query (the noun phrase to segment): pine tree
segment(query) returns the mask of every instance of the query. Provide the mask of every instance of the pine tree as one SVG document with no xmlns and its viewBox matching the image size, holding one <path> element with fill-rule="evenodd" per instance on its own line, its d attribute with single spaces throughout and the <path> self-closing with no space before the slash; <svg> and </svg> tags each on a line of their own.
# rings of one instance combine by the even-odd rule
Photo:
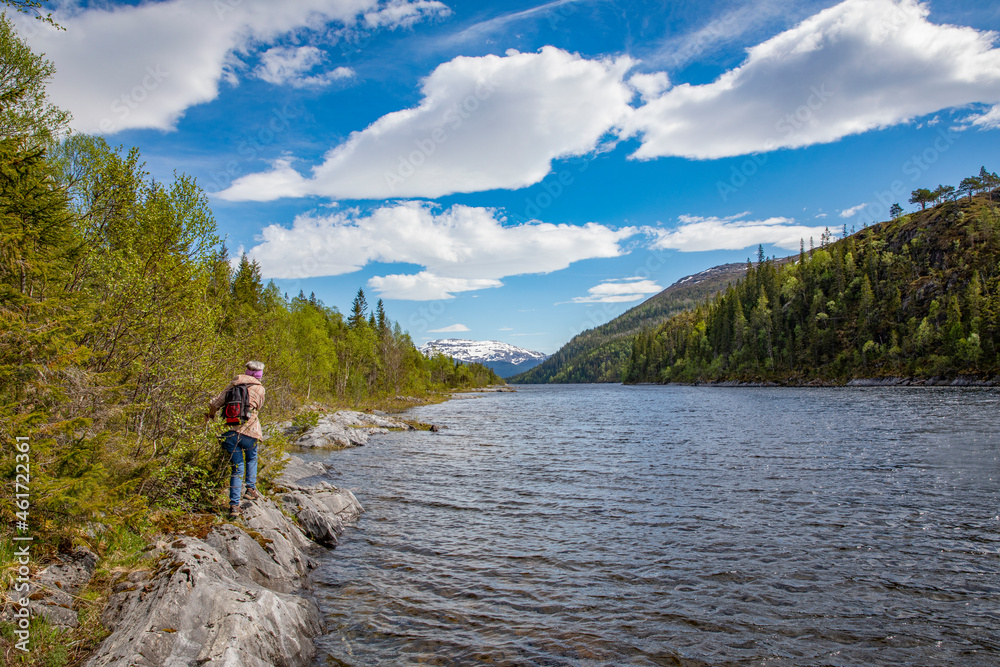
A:
<svg viewBox="0 0 1000 667">
<path fill-rule="evenodd" d="M 365 295 L 363 289 L 359 288 L 358 292 L 352 304 L 351 314 L 348 319 L 348 324 L 349 328 L 354 329 L 364 328 L 367 324 L 367 315 L 368 307 Z"/>
</svg>

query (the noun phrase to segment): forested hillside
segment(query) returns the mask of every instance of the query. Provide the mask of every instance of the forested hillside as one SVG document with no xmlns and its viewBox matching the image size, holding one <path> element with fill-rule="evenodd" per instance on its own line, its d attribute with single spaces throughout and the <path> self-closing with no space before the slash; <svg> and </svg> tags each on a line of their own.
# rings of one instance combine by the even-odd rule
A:
<svg viewBox="0 0 1000 667">
<path fill-rule="evenodd" d="M 632 348 L 632 338 L 644 328 L 656 326 L 675 314 L 694 307 L 705 299 L 742 277 L 746 269 L 746 264 L 728 264 L 715 267 L 694 275 L 683 278 L 661 292 L 605 324 L 586 331 L 576 336 L 540 365 L 507 381 L 517 383 L 554 383 L 621 382 Z"/>
<path fill-rule="evenodd" d="M 157 182 L 147 172 L 137 151 L 109 146 L 102 138 L 66 135 L 68 115 L 48 103 L 44 86 L 54 70 L 19 39 L 7 17 L 0 16 L 0 440 L 0 521 L 12 527 L 19 510 L 30 528 L 35 558 L 82 538 L 101 555 L 176 514 L 214 510 L 223 502 L 220 447 L 202 422 L 208 402 L 249 359 L 264 361 L 267 399 L 261 418 L 266 424 L 290 417 L 301 402 L 362 406 L 445 388 L 503 382 L 482 365 L 459 365 L 444 357 L 425 359 L 398 325 L 391 322 L 381 302 L 371 309 L 360 290 L 348 317 L 312 296 L 287 296 L 261 279 L 260 267 L 245 257 L 232 265 L 204 193 L 193 179 L 179 173 L 169 182 Z M 9 539 L 0 554 L 0 589 L 6 590 L 12 574 Z M 264 479 L 273 471 L 268 465 L 281 451 L 280 436 L 262 451 Z M 30 469 L 30 494 L 15 504 L 16 475 Z M 12 443 L 27 443 L 19 456 Z"/>
<path fill-rule="evenodd" d="M 958 190 L 969 196 L 954 201 L 955 188 L 914 191 L 915 203 L 946 200 L 936 206 L 869 227 L 849 237 L 800 254 L 795 263 L 779 267 L 767 260 L 748 267 L 746 279 L 706 302 L 634 338 L 627 374 L 627 382 L 768 381 L 796 383 L 819 381 L 840 383 L 854 378 L 902 377 L 993 378 L 1000 370 L 1000 213 L 995 202 L 997 177 L 981 169 L 980 176 L 966 178 Z"/>
</svg>

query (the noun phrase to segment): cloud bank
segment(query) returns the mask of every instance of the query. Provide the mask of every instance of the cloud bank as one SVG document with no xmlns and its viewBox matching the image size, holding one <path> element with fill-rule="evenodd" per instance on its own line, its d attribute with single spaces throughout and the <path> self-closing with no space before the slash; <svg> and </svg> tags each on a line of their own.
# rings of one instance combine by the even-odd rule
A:
<svg viewBox="0 0 1000 667">
<path fill-rule="evenodd" d="M 16 18 L 19 30 L 33 47 L 55 63 L 57 71 L 47 91 L 54 103 L 72 112 L 74 130 L 107 134 L 132 128 L 173 129 L 188 107 L 216 99 L 222 78 L 234 79 L 232 68 L 238 54 L 297 30 L 319 30 L 330 24 L 353 25 L 360 19 L 374 28 L 410 24 L 419 16 L 448 9 L 439 3 L 420 0 L 412 3 L 396 0 L 386 5 L 376 0 L 298 0 L 282 4 L 268 0 L 169 0 L 131 5 L 97 6 L 80 9 L 68 5 L 53 13 L 64 32 L 25 17 Z M 140 57 L 123 57 L 123 54 L 144 54 Z"/>
<path fill-rule="evenodd" d="M 283 197 L 317 195 L 333 198 L 368 198 L 436 197 L 457 192 L 473 192 L 499 188 L 517 189 L 541 181 L 550 170 L 553 159 L 588 154 L 631 110 L 629 102 L 635 93 L 621 80 L 633 62 L 627 58 L 600 61 L 588 60 L 553 47 L 545 47 L 537 53 L 507 52 L 506 56 L 459 57 L 437 67 L 422 83 L 423 102 L 417 107 L 387 114 L 331 151 L 309 177 L 301 176 L 288 161 L 276 164 L 270 172 L 244 176 L 218 196 L 236 201 L 268 201 Z"/>
<path fill-rule="evenodd" d="M 334 148 L 308 174 L 294 168 L 292 159 L 275 164 L 271 171 L 242 177 L 220 196 L 232 201 L 261 201 L 313 195 L 341 199 L 432 197 L 497 189 L 517 189 L 543 181 L 555 159 L 589 154 L 624 138 L 637 138 L 641 144 L 631 157 L 644 160 L 670 156 L 711 159 L 833 142 L 847 136 L 896 125 L 941 110 L 979 103 L 988 109 L 968 118 L 968 128 L 997 128 L 1000 105 L 1000 49 L 994 48 L 996 33 L 928 22 L 928 8 L 914 0 L 847 0 L 750 49 L 744 62 L 707 85 L 673 84 L 663 71 L 626 75 L 638 63 L 628 58 L 591 60 L 548 46 L 535 53 L 508 52 L 506 56 L 459 57 L 439 66 L 423 81 L 420 105 L 387 114 Z"/>
<path fill-rule="evenodd" d="M 386 298 L 425 300 L 452 298 L 456 293 L 500 286 L 505 276 L 547 273 L 568 267 L 571 263 L 585 259 L 614 257 L 623 254 L 621 242 L 638 232 L 635 228 L 612 229 L 592 222 L 581 226 L 541 222 L 506 226 L 495 210 L 457 205 L 441 213 L 429 204 L 410 202 L 377 208 L 366 215 L 354 210 L 326 216 L 298 216 L 290 228 L 273 224 L 262 231 L 261 242 L 247 253 L 261 264 L 263 277 L 291 279 L 335 275 L 357 271 L 371 262 L 404 263 L 422 266 L 421 272 L 372 277 L 368 284 Z"/>
<path fill-rule="evenodd" d="M 652 247 L 659 249 L 673 249 L 685 252 L 716 250 L 737 250 L 763 244 L 775 245 L 786 250 L 798 250 L 802 241 L 808 245 L 809 238 L 818 239 L 826 231 L 826 227 L 812 227 L 794 224 L 790 218 L 777 217 L 760 220 L 746 220 L 747 212 L 723 218 L 680 215 L 680 225 L 673 229 L 647 228 L 643 230 L 653 237 Z"/>
<path fill-rule="evenodd" d="M 931 24 L 927 19 L 928 7 L 913 0 L 847 0 L 750 49 L 745 62 L 708 85 L 677 85 L 637 110 L 626 124 L 628 134 L 641 136 L 642 145 L 632 156 L 641 159 L 669 156 L 710 159 L 832 142 L 847 136 L 894 125 L 940 110 L 976 103 L 1000 103 L 1000 51 L 992 46 L 997 34 L 964 27 Z"/>
</svg>

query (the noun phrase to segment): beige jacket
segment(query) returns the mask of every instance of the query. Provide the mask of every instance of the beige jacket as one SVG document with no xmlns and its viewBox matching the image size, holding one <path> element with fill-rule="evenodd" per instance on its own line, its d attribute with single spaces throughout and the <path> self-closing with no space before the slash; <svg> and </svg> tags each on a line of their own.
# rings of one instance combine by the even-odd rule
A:
<svg viewBox="0 0 1000 667">
<path fill-rule="evenodd" d="M 265 394 L 265 389 L 259 380 L 249 375 L 239 374 L 223 389 L 221 393 L 212 400 L 209 405 L 209 417 L 214 418 L 217 412 L 225 405 L 226 395 L 229 389 L 236 384 L 249 384 L 248 390 L 250 409 L 250 417 L 246 423 L 230 429 L 259 441 L 263 439 L 262 429 L 258 417 L 258 412 L 264 404 Z"/>
</svg>

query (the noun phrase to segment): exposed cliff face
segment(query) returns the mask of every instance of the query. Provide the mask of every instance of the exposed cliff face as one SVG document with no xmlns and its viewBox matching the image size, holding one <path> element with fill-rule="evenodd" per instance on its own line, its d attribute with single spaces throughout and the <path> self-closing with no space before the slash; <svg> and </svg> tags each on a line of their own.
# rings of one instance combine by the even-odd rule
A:
<svg viewBox="0 0 1000 667">
<path fill-rule="evenodd" d="M 169 538 L 155 543 L 147 556 L 148 569 L 125 576 L 114 584 L 114 593 L 101 619 L 112 632 L 85 665 L 89 667 L 150 667 L 162 665 L 203 665 L 211 667 L 298 667 L 312 664 L 315 650 L 312 639 L 323 631 L 323 622 L 316 602 L 303 588 L 313 562 L 308 554 L 322 544 L 333 547 L 345 524 L 356 520 L 364 510 L 350 491 L 335 488 L 326 466 L 292 457 L 278 481 L 286 491 L 278 495 L 278 502 L 299 521 L 299 525 L 287 517 L 273 500 L 244 501 L 242 525 L 226 524 L 215 526 L 203 540 L 192 537 Z"/>
</svg>

